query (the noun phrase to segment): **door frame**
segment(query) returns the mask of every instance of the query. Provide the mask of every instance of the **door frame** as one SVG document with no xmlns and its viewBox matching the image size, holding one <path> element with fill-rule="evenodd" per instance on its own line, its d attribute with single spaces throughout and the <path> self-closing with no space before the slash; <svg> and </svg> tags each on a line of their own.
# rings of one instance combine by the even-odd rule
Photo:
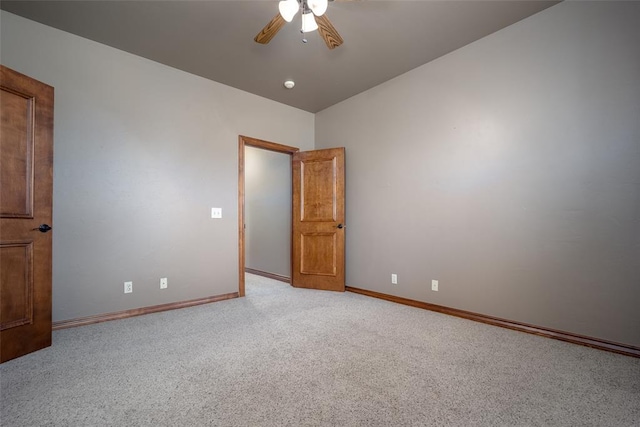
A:
<svg viewBox="0 0 640 427">
<path fill-rule="evenodd" d="M 249 146 L 279 153 L 288 154 L 291 159 L 293 154 L 301 150 L 299 148 L 271 142 L 241 135 L 239 135 L 238 170 L 238 220 L 239 274 L 239 297 L 245 297 L 245 147 Z M 289 244 L 292 245 L 292 239 Z"/>
</svg>

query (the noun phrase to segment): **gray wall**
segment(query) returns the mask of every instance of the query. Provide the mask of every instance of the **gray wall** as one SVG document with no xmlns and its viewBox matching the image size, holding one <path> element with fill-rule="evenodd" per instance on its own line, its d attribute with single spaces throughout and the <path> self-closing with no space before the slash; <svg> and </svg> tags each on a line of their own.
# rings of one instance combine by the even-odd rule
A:
<svg viewBox="0 0 640 427">
<path fill-rule="evenodd" d="M 347 156 L 347 285 L 634 345 L 640 345 L 640 29 L 640 2 L 564 2 L 386 83 L 316 114 L 316 148 L 345 145 Z M 439 279 L 439 292 L 430 291 L 431 279 Z M 390 273 L 398 273 L 399 285 L 390 285 Z"/>
<path fill-rule="evenodd" d="M 245 212 L 246 232 L 245 236 L 246 258 L 246 267 L 283 276 L 290 277 L 291 219 L 291 193 L 292 189 L 291 174 L 291 157 L 287 154 L 279 153 L 248 146 L 245 149 Z"/>
<path fill-rule="evenodd" d="M 55 87 L 53 310 L 54 321 L 233 292 L 238 292 L 237 186 L 239 134 L 309 149 L 313 147 L 314 115 L 164 66 L 1 11 L 1 63 Z M 210 218 L 210 207 L 222 207 L 224 217 L 217 221 Z M 123 281 L 134 281 L 134 294 L 123 294 Z M 169 288 L 161 291 L 158 286 L 160 277 L 168 277 Z"/>
</svg>

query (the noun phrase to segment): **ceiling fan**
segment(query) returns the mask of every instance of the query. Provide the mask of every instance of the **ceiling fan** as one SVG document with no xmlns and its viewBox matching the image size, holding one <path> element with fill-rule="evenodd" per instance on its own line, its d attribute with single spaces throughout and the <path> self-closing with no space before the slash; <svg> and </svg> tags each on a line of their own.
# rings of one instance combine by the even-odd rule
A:
<svg viewBox="0 0 640 427">
<path fill-rule="evenodd" d="M 305 33 L 317 30 L 320 34 L 329 49 L 334 49 L 342 44 L 343 40 L 335 28 L 331 23 L 325 14 L 328 4 L 328 0 L 283 0 L 279 2 L 279 13 L 258 33 L 254 39 L 258 43 L 265 44 L 269 43 L 286 22 L 291 22 L 298 11 L 301 11 L 302 20 L 301 33 Z M 303 42 L 306 42 L 306 38 L 303 38 Z"/>
</svg>

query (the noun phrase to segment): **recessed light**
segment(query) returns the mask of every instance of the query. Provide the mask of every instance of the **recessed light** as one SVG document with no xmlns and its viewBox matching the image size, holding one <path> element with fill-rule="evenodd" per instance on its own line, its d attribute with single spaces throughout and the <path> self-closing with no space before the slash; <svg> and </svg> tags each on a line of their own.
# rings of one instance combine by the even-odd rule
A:
<svg viewBox="0 0 640 427">
<path fill-rule="evenodd" d="M 284 82 L 284 84 L 285 88 L 290 89 L 291 89 L 295 86 L 295 82 L 291 80 L 288 80 Z"/>
</svg>

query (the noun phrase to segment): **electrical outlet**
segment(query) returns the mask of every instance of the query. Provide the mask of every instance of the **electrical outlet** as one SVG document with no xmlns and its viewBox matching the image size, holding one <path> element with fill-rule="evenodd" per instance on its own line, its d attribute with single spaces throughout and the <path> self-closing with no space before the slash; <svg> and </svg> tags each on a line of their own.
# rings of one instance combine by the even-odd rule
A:
<svg viewBox="0 0 640 427">
<path fill-rule="evenodd" d="M 168 279 L 166 278 L 161 278 L 160 281 L 160 289 L 166 289 L 168 286 Z"/>
<path fill-rule="evenodd" d="M 391 274 L 391 283 L 394 284 L 398 284 L 398 279 L 397 274 Z"/>
<path fill-rule="evenodd" d="M 431 283 L 431 287 L 432 291 L 438 291 L 438 280 L 432 280 Z"/>
<path fill-rule="evenodd" d="M 217 219 L 222 218 L 222 208 L 211 208 L 211 218 L 215 218 Z"/>
<path fill-rule="evenodd" d="M 132 293 L 133 291 L 133 282 L 129 281 L 130 282 L 124 282 L 124 293 Z"/>
</svg>

